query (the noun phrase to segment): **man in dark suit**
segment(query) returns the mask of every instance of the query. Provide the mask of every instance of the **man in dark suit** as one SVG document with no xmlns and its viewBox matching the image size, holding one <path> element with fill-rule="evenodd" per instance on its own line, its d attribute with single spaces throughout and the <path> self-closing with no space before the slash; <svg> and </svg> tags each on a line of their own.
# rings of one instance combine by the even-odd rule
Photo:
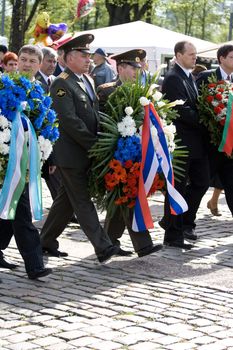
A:
<svg viewBox="0 0 233 350">
<path fill-rule="evenodd" d="M 183 177 L 179 181 L 175 181 L 175 187 L 185 198 L 189 208 L 187 212 L 181 215 L 171 215 L 170 208 L 167 196 L 165 202 L 165 215 L 162 224 L 165 229 L 164 244 L 169 246 L 180 247 L 186 249 L 191 249 L 192 245 L 184 243 L 184 238 L 195 240 L 197 239 L 195 232 L 195 223 L 196 213 L 199 207 L 201 200 L 209 185 L 208 161 L 207 156 L 204 131 L 199 121 L 199 117 L 196 104 L 198 95 L 197 88 L 189 71 L 195 66 L 196 58 L 196 49 L 192 43 L 185 41 L 176 43 L 174 50 L 176 58 L 176 62 L 174 66 L 166 75 L 162 86 L 162 92 L 169 101 L 183 100 L 184 104 L 176 107 L 178 114 L 178 118 L 174 121 L 178 138 L 181 139 L 181 144 L 186 147 L 189 153 L 185 161 Z"/>
<path fill-rule="evenodd" d="M 43 58 L 40 67 L 39 71 L 36 73 L 35 78 L 41 82 L 42 87 L 47 94 L 49 93 L 49 88 L 55 77 L 53 74 L 54 73 L 57 62 L 57 54 L 55 50 L 51 48 L 47 47 L 43 47 L 45 48 L 42 48 Z"/>
<path fill-rule="evenodd" d="M 225 193 L 226 200 L 229 208 L 233 216 L 233 159 L 229 158 L 223 153 L 219 152 L 216 146 L 215 146 L 209 142 L 208 147 L 209 160 L 210 168 L 210 175 L 212 179 L 216 175 L 218 175 Z M 219 65 L 218 69 L 204 71 L 199 74 L 196 81 L 199 88 L 203 83 L 206 84 L 208 83 L 208 78 L 212 76 L 216 76 L 218 80 L 227 80 L 232 81 L 233 65 L 233 45 L 223 45 L 218 49 L 217 54 Z"/>
<path fill-rule="evenodd" d="M 28 275 L 29 279 L 35 279 L 46 276 L 51 273 L 51 269 L 44 267 L 42 250 L 38 231 L 32 223 L 32 217 L 30 208 L 28 184 L 26 184 L 18 203 L 14 220 L 4 220 L 0 219 L 0 248 L 1 250 L 5 249 L 8 245 L 12 236 L 14 235 L 18 249 L 24 261 L 26 271 Z M 42 60 L 43 55 L 40 49 L 33 45 L 25 45 L 20 50 L 18 56 L 18 67 L 20 73 L 28 73 L 33 81 L 35 75 L 38 70 Z M 2 252 L 0 252 L 0 267 L 12 268 L 17 267 L 13 264 L 8 264 L 4 259 Z"/>
<path fill-rule="evenodd" d="M 64 59 L 64 50 L 63 50 L 60 48 L 58 48 L 57 51 L 57 62 L 53 75 L 57 77 L 59 75 L 64 71 L 66 65 Z"/>
<path fill-rule="evenodd" d="M 119 254 L 119 248 L 114 246 L 100 224 L 97 213 L 88 191 L 88 173 L 90 166 L 90 160 L 88 156 L 88 151 L 97 140 L 98 120 L 98 102 L 92 82 L 85 73 L 88 71 L 90 63 L 90 55 L 89 44 L 93 41 L 94 36 L 90 34 L 85 34 L 71 39 L 60 47 L 64 50 L 64 58 L 67 66 L 64 71 L 53 83 L 50 90 L 53 101 L 53 106 L 58 115 L 59 123 L 60 137 L 56 143 L 54 149 L 55 160 L 60 172 L 62 179 L 62 185 L 52 206 L 47 219 L 42 229 L 41 236 L 41 240 L 44 250 L 54 255 L 61 256 L 58 247 L 57 237 L 62 233 L 74 211 L 82 229 L 94 247 L 99 262 L 104 262 L 113 256 Z"/>
<path fill-rule="evenodd" d="M 119 240 L 123 234 L 126 227 L 128 231 L 134 248 L 139 257 L 142 257 L 158 251 L 162 248 L 162 244 L 154 245 L 148 230 L 141 232 L 136 232 L 132 230 L 133 209 L 130 212 L 129 218 L 122 214 L 121 208 L 118 207 L 113 217 L 109 218 L 107 213 L 105 221 L 105 229 L 114 244 L 120 246 L 120 242 Z M 136 79 L 138 72 L 141 67 L 140 61 L 145 58 L 146 52 L 141 49 L 135 49 L 110 57 L 115 60 L 116 60 L 118 73 L 119 77 L 117 81 L 100 85 L 97 91 L 100 99 L 100 105 L 104 113 L 105 109 L 104 106 L 110 94 L 116 90 L 120 85 L 126 81 L 133 81 Z M 132 252 L 125 252 L 125 255 L 130 255 Z"/>
<path fill-rule="evenodd" d="M 47 94 L 49 93 L 49 89 L 51 84 L 55 78 L 53 74 L 56 66 L 57 60 L 57 53 L 54 49 L 47 47 L 42 48 L 43 58 L 40 67 L 39 71 L 36 73 L 35 78 L 40 82 L 42 87 Z M 42 169 L 42 176 L 45 180 L 53 200 L 56 198 L 57 193 L 60 186 L 61 179 L 58 170 L 52 166 L 52 155 L 44 162 Z"/>
</svg>

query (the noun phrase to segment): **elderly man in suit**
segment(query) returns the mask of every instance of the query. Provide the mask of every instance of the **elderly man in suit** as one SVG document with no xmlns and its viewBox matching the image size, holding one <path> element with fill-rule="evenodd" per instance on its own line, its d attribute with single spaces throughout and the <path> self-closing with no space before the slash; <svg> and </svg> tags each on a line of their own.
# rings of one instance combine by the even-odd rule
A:
<svg viewBox="0 0 233 350">
<path fill-rule="evenodd" d="M 62 185 L 52 206 L 47 219 L 42 229 L 41 236 L 41 240 L 44 250 L 56 256 L 61 256 L 61 252 L 58 249 L 58 244 L 57 237 L 62 233 L 74 211 L 82 229 L 94 247 L 99 262 L 104 262 L 113 256 L 119 254 L 119 248 L 113 245 L 111 241 L 101 226 L 98 218 L 97 213 L 88 191 L 88 171 L 90 167 L 90 161 L 88 155 L 88 151 L 97 140 L 98 120 L 98 100 L 95 93 L 93 83 L 85 73 L 88 72 L 90 61 L 90 55 L 89 44 L 93 41 L 94 36 L 90 34 L 85 34 L 71 39 L 60 47 L 64 50 L 64 58 L 66 63 L 66 67 L 64 71 L 53 83 L 50 90 L 54 108 L 57 113 L 59 120 L 60 137 L 55 145 L 54 150 L 55 159 L 62 178 Z"/>
<path fill-rule="evenodd" d="M 50 92 L 49 91 L 49 88 L 52 82 L 55 78 L 53 74 L 55 70 L 57 62 L 57 54 L 55 50 L 51 48 L 47 47 L 43 47 L 45 48 L 42 48 L 43 58 L 41 63 L 40 68 L 35 77 L 36 79 L 40 81 L 43 88 L 46 93 Z"/>
<path fill-rule="evenodd" d="M 219 189 L 219 196 L 222 188 L 224 189 L 227 203 L 230 210 L 233 216 L 233 159 L 229 158 L 223 153 L 219 152 L 216 146 L 215 146 L 209 142 L 208 147 L 209 158 L 210 168 L 210 175 L 213 179 L 217 174 L 221 183 L 217 184 Z M 206 84 L 208 83 L 208 77 L 215 76 L 219 80 L 225 80 L 232 81 L 233 65 L 233 45 L 223 45 L 218 49 L 217 54 L 217 58 L 220 66 L 216 69 L 204 71 L 200 73 L 196 81 L 199 88 L 203 83 Z M 215 205 L 217 206 L 217 199 L 215 199 L 216 203 Z M 219 182 L 219 180 L 216 181 Z"/>
<path fill-rule="evenodd" d="M 208 161 L 205 140 L 205 132 L 199 121 L 199 117 L 196 104 L 198 93 L 196 85 L 190 72 L 195 65 L 196 59 L 196 49 L 193 44 L 187 41 L 177 42 L 174 49 L 176 58 L 176 62 L 174 66 L 166 75 L 162 86 L 162 92 L 169 101 L 183 100 L 184 104 L 176 107 L 178 116 L 174 123 L 176 127 L 177 138 L 181 140 L 181 144 L 186 147 L 189 153 L 185 161 L 183 177 L 175 183 L 176 189 L 183 195 L 187 202 L 189 208 L 187 212 L 181 215 L 171 215 L 170 208 L 167 197 L 165 201 L 165 214 L 162 225 L 165 229 L 164 245 L 187 249 L 191 249 L 193 245 L 184 243 L 184 238 L 194 240 L 198 239 L 195 233 L 195 223 L 196 213 L 199 207 L 201 200 L 209 185 L 209 174 Z"/>
<path fill-rule="evenodd" d="M 39 71 L 36 73 L 35 78 L 40 82 L 42 87 L 47 94 L 49 93 L 49 89 L 51 84 L 55 78 L 53 74 L 56 66 L 57 60 L 57 53 L 54 49 L 47 47 L 42 48 L 43 58 L 40 67 Z M 58 171 L 52 164 L 52 155 L 44 162 L 42 169 L 42 176 L 45 180 L 53 200 L 56 198 L 57 193 L 60 186 L 61 179 Z"/>
</svg>

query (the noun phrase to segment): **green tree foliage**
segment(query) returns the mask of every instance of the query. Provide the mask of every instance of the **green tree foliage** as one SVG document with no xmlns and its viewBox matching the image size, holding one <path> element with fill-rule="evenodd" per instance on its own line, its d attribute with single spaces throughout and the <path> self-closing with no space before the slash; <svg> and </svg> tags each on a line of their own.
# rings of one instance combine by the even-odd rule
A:
<svg viewBox="0 0 233 350">
<path fill-rule="evenodd" d="M 159 9 L 160 13 L 160 17 L 157 18 L 160 20 L 160 25 L 166 28 L 189 35 L 201 38 L 201 39 L 213 41 L 227 40 L 220 37 L 229 22 L 229 14 L 227 14 L 227 10 L 224 11 L 220 9 L 220 0 L 179 0 L 175 1 L 171 0 L 162 0 L 161 5 Z"/>
</svg>

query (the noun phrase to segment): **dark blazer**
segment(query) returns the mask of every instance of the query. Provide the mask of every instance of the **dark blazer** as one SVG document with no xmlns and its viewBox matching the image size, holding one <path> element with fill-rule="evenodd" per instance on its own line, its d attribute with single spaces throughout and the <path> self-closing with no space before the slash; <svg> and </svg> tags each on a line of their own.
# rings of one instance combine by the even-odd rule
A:
<svg viewBox="0 0 233 350">
<path fill-rule="evenodd" d="M 86 80 L 93 92 L 94 100 L 91 99 L 88 94 L 83 83 L 79 79 L 70 69 L 66 68 L 64 72 L 60 74 L 60 76 L 55 79 L 51 86 L 50 93 L 53 100 L 53 107 L 57 113 L 59 121 L 59 126 L 60 136 L 54 147 L 55 162 L 59 167 L 76 168 L 82 170 L 80 171 L 87 169 L 90 164 L 90 161 L 88 157 L 88 151 L 97 139 L 97 133 L 99 117 L 98 114 L 98 101 L 91 78 L 85 75 Z"/>
<path fill-rule="evenodd" d="M 46 81 L 40 72 L 38 71 L 35 76 L 36 80 L 38 80 L 41 84 L 42 87 L 46 94 L 50 93 L 49 92 L 49 87 Z M 55 78 L 55 76 L 53 75 L 50 76 L 51 84 Z"/>
<path fill-rule="evenodd" d="M 218 80 L 221 80 L 222 78 L 221 71 L 219 67 L 217 69 L 207 70 L 202 72 L 197 76 L 196 83 L 198 87 L 198 89 L 200 88 L 202 83 L 207 84 L 208 82 L 208 78 L 212 75 L 216 75 Z"/>
<path fill-rule="evenodd" d="M 59 73 L 62 73 L 62 71 L 58 63 L 59 62 L 57 62 L 55 70 L 53 74 L 53 75 L 57 77 L 57 76 L 61 74 Z"/>
<path fill-rule="evenodd" d="M 162 86 L 162 92 L 169 101 L 173 101 L 181 99 L 186 102 L 182 105 L 178 105 L 174 108 L 177 110 L 179 116 L 174 121 L 178 137 L 182 140 L 183 145 L 187 146 L 190 158 L 200 158 L 206 155 L 205 132 L 203 127 L 199 122 L 199 117 L 197 109 L 197 88 L 194 87 L 195 81 L 191 82 L 185 73 L 179 65 L 175 64 L 173 68 L 167 73 L 164 79 Z"/>
</svg>

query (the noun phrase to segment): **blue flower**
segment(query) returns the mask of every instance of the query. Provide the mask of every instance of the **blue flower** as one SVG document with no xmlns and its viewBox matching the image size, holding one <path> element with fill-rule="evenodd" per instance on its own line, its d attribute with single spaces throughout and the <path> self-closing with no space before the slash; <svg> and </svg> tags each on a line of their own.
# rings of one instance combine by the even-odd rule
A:
<svg viewBox="0 0 233 350">
<path fill-rule="evenodd" d="M 35 119 L 34 124 L 34 125 L 37 130 L 41 129 L 43 122 L 43 118 L 39 117 Z"/>
<path fill-rule="evenodd" d="M 31 84 L 30 80 L 29 80 L 23 76 L 21 76 L 20 79 L 19 79 L 22 85 L 26 90 L 30 90 L 32 88 L 32 84 Z"/>
<path fill-rule="evenodd" d="M 46 117 L 47 117 L 48 121 L 52 124 L 55 122 L 56 118 L 56 114 L 54 110 L 50 109 Z"/>
<path fill-rule="evenodd" d="M 43 102 L 46 107 L 49 108 L 51 106 L 52 102 L 52 101 L 51 97 L 47 96 L 45 97 Z"/>
<path fill-rule="evenodd" d="M 5 88 L 13 88 L 15 84 L 13 80 L 7 75 L 3 74 L 1 77 L 1 82 L 4 84 Z"/>
<path fill-rule="evenodd" d="M 140 161 L 141 159 L 141 147 L 140 140 L 137 136 L 133 135 L 135 136 L 121 138 L 119 139 L 117 144 L 117 148 L 114 154 L 114 158 L 118 160 L 122 163 L 126 162 L 128 160 L 132 160 L 133 162 Z"/>
</svg>

